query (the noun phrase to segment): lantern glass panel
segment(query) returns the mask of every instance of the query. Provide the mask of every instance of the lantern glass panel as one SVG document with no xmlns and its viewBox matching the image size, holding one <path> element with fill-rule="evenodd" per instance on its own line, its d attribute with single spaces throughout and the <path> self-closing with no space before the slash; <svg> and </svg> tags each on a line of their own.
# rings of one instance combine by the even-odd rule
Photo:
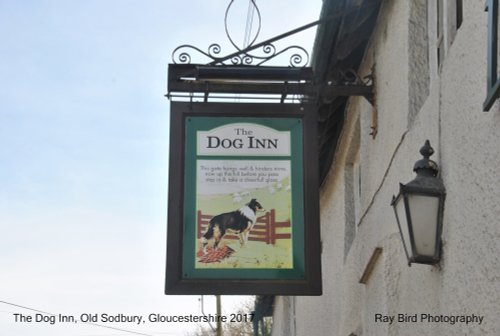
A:
<svg viewBox="0 0 500 336">
<path fill-rule="evenodd" d="M 433 257 L 435 255 L 436 247 L 436 239 L 439 203 L 439 197 L 427 195 L 421 195 L 409 194 L 408 199 L 410 210 L 411 221 L 415 245 L 415 251 L 417 255 Z"/>
<path fill-rule="evenodd" d="M 404 197 L 400 195 L 395 206 L 396 213 L 400 227 L 400 231 L 402 235 L 403 242 L 406 254 L 408 258 L 412 253 L 410 242 L 410 238 L 409 233 L 408 224 L 405 207 L 404 203 L 405 203 Z"/>
</svg>

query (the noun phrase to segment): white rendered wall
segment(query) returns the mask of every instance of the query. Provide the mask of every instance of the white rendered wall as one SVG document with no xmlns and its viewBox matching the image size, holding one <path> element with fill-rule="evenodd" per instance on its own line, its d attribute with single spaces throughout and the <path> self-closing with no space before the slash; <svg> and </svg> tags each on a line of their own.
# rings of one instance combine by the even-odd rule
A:
<svg viewBox="0 0 500 336">
<path fill-rule="evenodd" d="M 369 135 L 373 109 L 363 98 L 350 99 L 345 125 L 335 160 L 326 184 L 321 191 L 321 232 L 323 244 L 322 262 L 324 295 L 320 297 L 276 297 L 273 336 L 332 335 L 409 335 L 500 335 L 500 197 L 500 103 L 496 103 L 489 112 L 482 112 L 482 104 L 486 96 L 486 33 L 487 14 L 484 10 L 484 0 L 464 1 L 464 20 L 448 50 L 440 70 L 436 66 L 432 48 L 427 60 L 416 60 L 407 51 L 416 49 L 409 38 L 414 32 L 408 23 L 415 9 L 409 1 L 384 1 L 376 30 L 369 46 L 361 72 L 367 74 L 375 63 L 378 133 L 375 140 Z M 412 165 L 419 157 L 418 151 L 427 138 L 437 153 L 432 158 L 439 164 L 447 193 L 444 218 L 443 258 L 439 267 L 416 265 L 408 267 L 390 203 L 391 196 L 397 193 L 399 181 L 405 183 L 413 179 Z M 345 189 L 344 172 L 351 152 L 359 146 L 362 193 L 360 215 L 357 219 L 355 236 L 348 254 L 344 257 L 345 213 Z M 416 323 L 384 323 L 375 321 L 375 314 L 393 315 L 423 313 L 453 315 L 483 315 L 482 324 Z M 367 283 L 360 285 L 359 280 L 375 247 L 381 247 L 383 251 Z M 422 76 L 429 76 L 427 94 L 424 86 L 413 92 L 419 80 L 414 71 L 422 71 Z M 429 73 L 425 73 L 422 66 L 408 66 L 420 61 L 429 63 Z M 409 113 L 415 104 L 422 107 L 409 118 Z M 355 127 L 359 127 L 359 139 Z"/>
</svg>

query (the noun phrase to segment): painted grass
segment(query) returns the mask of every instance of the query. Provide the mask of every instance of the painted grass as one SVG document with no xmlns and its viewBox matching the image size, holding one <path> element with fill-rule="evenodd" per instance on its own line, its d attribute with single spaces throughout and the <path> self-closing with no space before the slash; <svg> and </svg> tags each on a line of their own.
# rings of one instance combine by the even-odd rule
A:
<svg viewBox="0 0 500 336">
<path fill-rule="evenodd" d="M 235 250 L 231 256 L 219 262 L 206 264 L 204 263 L 196 262 L 196 268 L 236 268 L 253 269 L 257 268 L 276 269 L 284 269 L 293 268 L 293 262 L 292 239 L 281 239 L 277 241 L 275 245 L 269 245 L 263 242 L 248 241 L 245 246 L 241 247 L 238 240 L 231 240 L 223 238 L 219 246 L 228 246 Z M 250 190 L 237 196 L 227 194 L 203 196 L 199 196 L 197 200 L 197 208 L 205 214 L 210 214 L 214 215 L 239 209 L 253 198 L 256 198 L 267 211 L 275 208 L 277 221 L 287 221 L 291 220 L 291 191 L 286 186 L 290 184 L 287 178 L 279 183 L 273 184 L 268 187 Z M 291 228 L 278 229 L 280 233 L 291 233 Z M 201 248 L 200 243 L 196 242 L 197 251 Z"/>
</svg>

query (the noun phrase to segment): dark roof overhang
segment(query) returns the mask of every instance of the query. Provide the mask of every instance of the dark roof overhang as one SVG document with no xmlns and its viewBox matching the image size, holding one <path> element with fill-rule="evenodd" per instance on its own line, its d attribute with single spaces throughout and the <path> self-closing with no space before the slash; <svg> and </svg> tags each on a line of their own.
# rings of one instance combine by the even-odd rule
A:
<svg viewBox="0 0 500 336">
<path fill-rule="evenodd" d="M 341 83 L 346 73 L 353 70 L 357 73 L 365 53 L 366 48 L 375 26 L 382 0 L 324 0 L 320 18 L 333 17 L 318 27 L 313 49 L 312 62 L 314 73 L 314 82 L 318 85 L 326 85 L 330 82 Z M 319 157 L 320 181 L 322 185 L 333 161 L 338 141 L 342 130 L 348 97 L 344 96 L 333 97 L 324 97 L 320 96 L 318 100 L 319 135 Z"/>
</svg>

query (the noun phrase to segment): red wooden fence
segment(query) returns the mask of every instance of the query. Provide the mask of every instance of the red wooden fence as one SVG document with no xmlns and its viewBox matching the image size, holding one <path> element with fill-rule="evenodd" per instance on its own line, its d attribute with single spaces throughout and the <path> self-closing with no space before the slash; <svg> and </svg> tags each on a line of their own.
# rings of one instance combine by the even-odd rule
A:
<svg viewBox="0 0 500 336">
<path fill-rule="evenodd" d="M 276 233 L 277 229 L 290 227 L 290 221 L 281 222 L 277 222 L 275 216 L 275 210 L 271 209 L 262 216 L 258 217 L 254 226 L 250 232 L 248 240 L 253 241 L 259 241 L 274 245 L 278 239 L 291 239 L 291 233 Z M 215 216 L 211 215 L 203 214 L 198 209 L 197 214 L 197 236 L 199 240 L 206 231 L 210 220 Z M 224 235 L 224 239 L 238 239 L 237 235 L 232 234 L 228 234 Z"/>
</svg>

